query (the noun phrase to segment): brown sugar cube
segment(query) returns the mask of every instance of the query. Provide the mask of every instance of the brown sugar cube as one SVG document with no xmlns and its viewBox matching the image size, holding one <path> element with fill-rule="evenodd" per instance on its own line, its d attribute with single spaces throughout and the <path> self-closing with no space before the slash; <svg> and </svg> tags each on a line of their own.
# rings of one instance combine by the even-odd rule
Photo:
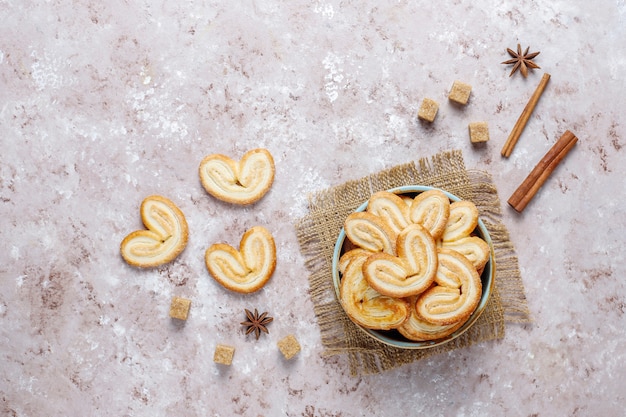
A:
<svg viewBox="0 0 626 417">
<path fill-rule="evenodd" d="M 463 105 L 467 104 L 472 88 L 471 85 L 458 81 L 454 81 L 453 85 L 450 91 L 448 96 L 449 100 L 450 100 Z"/>
<path fill-rule="evenodd" d="M 234 356 L 235 351 L 235 347 L 225 345 L 217 344 L 215 349 L 213 361 L 216 363 L 228 366 L 232 365 L 232 360 Z"/>
<path fill-rule="evenodd" d="M 186 299 L 181 297 L 173 296 L 170 307 L 170 317 L 181 320 L 187 320 L 189 311 L 190 310 L 191 300 Z"/>
<path fill-rule="evenodd" d="M 284 357 L 288 360 L 294 357 L 301 349 L 301 347 L 295 336 L 290 334 L 285 337 L 277 342 L 278 347 Z"/>
<path fill-rule="evenodd" d="M 470 141 L 473 143 L 481 143 L 489 141 L 489 131 L 487 122 L 473 122 L 469 124 L 469 131 Z"/>
<path fill-rule="evenodd" d="M 433 100 L 428 98 L 424 98 L 418 111 L 418 118 L 429 122 L 433 122 L 437 114 L 439 106 L 437 102 Z"/>
</svg>

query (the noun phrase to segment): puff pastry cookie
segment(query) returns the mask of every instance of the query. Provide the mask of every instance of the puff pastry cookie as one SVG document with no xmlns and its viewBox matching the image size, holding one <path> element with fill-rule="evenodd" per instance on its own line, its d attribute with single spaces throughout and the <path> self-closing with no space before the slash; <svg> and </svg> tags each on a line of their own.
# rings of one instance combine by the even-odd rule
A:
<svg viewBox="0 0 626 417">
<path fill-rule="evenodd" d="M 478 210 L 474 204 L 470 201 L 458 201 L 450 204 L 450 213 L 442 237 L 443 241 L 446 242 L 457 240 L 463 237 L 469 236 L 475 229 L 478 223 Z"/>
<path fill-rule="evenodd" d="M 406 300 L 382 295 L 371 287 L 363 275 L 363 264 L 367 258 L 366 256 L 357 256 L 349 262 L 343 275 L 340 286 L 340 301 L 348 316 L 356 323 L 366 328 L 378 330 L 388 330 L 399 327 L 408 318 L 410 306 Z"/>
<path fill-rule="evenodd" d="M 420 224 L 426 228 L 431 234 L 435 240 L 438 240 L 443 234 L 447 224 L 450 213 L 450 202 L 448 196 L 440 190 L 428 190 L 417 195 L 412 201 L 410 209 L 410 218 L 411 222 Z"/>
<path fill-rule="evenodd" d="M 488 244 L 484 240 L 477 236 L 468 236 L 452 241 L 446 242 L 442 242 L 442 247 L 448 249 L 453 250 L 465 256 L 479 272 L 485 266 L 489 259 L 490 253 L 490 249 Z"/>
<path fill-rule="evenodd" d="M 140 209 L 141 218 L 146 230 L 140 230 L 132 232 L 123 239 L 120 246 L 120 251 L 123 258 L 130 265 L 140 267 L 153 267 L 168 263 L 175 259 L 185 249 L 188 239 L 188 226 L 184 214 L 173 202 L 166 198 L 158 195 L 153 195 L 145 198 L 142 203 Z"/>
<path fill-rule="evenodd" d="M 409 225 L 409 208 L 404 200 L 396 194 L 386 191 L 381 191 L 375 193 L 370 197 L 366 211 L 382 218 L 393 231 L 397 235 Z"/>
<path fill-rule="evenodd" d="M 435 281 L 438 285 L 431 287 L 418 297 L 415 307 L 418 316 L 431 323 L 441 325 L 450 325 L 462 321 L 466 321 L 479 303 L 482 290 L 482 286 L 479 275 L 473 265 L 462 255 L 452 250 L 440 249 L 438 255 L 438 266 Z"/>
<path fill-rule="evenodd" d="M 244 154 L 241 160 L 237 162 L 226 156 L 219 154 L 208 155 L 202 161 L 199 167 L 199 174 L 202 185 L 209 194 L 223 201 L 236 204 L 245 205 L 254 203 L 264 196 L 270 188 L 274 180 L 275 168 L 273 157 L 268 150 L 260 148 L 251 150 Z"/>
<path fill-rule="evenodd" d="M 356 248 L 348 251 L 343 254 L 340 258 L 338 264 L 338 269 L 341 274 L 344 274 L 348 264 L 354 259 L 362 256 L 369 257 L 373 253 L 361 248 Z"/>
<path fill-rule="evenodd" d="M 383 252 L 391 254 L 395 254 L 395 249 L 396 235 L 393 231 L 381 217 L 368 212 L 354 212 L 347 217 L 344 223 L 344 229 L 347 237 L 354 245 L 372 252 Z"/>
<path fill-rule="evenodd" d="M 338 263 L 338 270 L 342 277 L 339 287 L 341 304 L 352 321 L 365 328 L 375 330 L 395 329 L 408 340 L 423 341 L 442 339 L 452 334 L 464 325 L 479 303 L 482 293 L 480 276 L 492 252 L 488 243 L 474 233 L 478 223 L 478 210 L 471 201 L 451 202 L 447 194 L 439 189 L 421 192 L 414 197 L 379 191 L 371 196 L 365 211 L 350 214 L 343 225 L 347 239 Z"/>
<path fill-rule="evenodd" d="M 427 341 L 440 339 L 450 335 L 462 326 L 464 322 L 462 321 L 448 325 L 440 325 L 431 323 L 425 320 L 418 315 L 415 309 L 415 305 L 417 297 L 412 297 L 409 301 L 411 308 L 409 317 L 397 330 L 406 338 L 413 341 Z"/>
<path fill-rule="evenodd" d="M 394 297 L 402 298 L 421 293 L 433 283 L 437 269 L 437 248 L 434 240 L 428 231 L 419 224 L 412 224 L 403 230 L 397 240 L 397 257 L 386 253 L 379 253 L 369 256 L 363 266 L 363 272 L 368 283 L 376 290 L 382 294 Z"/>
<path fill-rule="evenodd" d="M 274 240 L 270 232 L 261 226 L 255 226 L 245 232 L 240 241 L 239 251 L 226 243 L 217 243 L 210 246 L 205 253 L 205 263 L 208 271 L 215 280 L 227 289 L 241 293 L 250 293 L 258 290 L 264 286 L 273 274 L 276 266 L 276 249 Z"/>
</svg>

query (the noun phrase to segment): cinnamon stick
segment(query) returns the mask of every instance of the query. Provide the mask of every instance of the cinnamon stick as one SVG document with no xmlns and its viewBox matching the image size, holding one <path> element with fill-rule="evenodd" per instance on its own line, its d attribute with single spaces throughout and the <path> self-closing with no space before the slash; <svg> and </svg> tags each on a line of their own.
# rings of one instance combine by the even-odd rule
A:
<svg viewBox="0 0 626 417">
<path fill-rule="evenodd" d="M 554 170 L 576 143 L 578 139 L 571 131 L 567 130 L 545 155 L 526 178 L 509 199 L 508 202 L 517 212 L 522 212 L 527 205 Z"/>
<path fill-rule="evenodd" d="M 546 87 L 551 76 L 548 73 L 544 73 L 540 82 L 522 112 L 501 151 L 501 155 L 505 157 L 509 157 L 513 149 L 520 137 L 531 115 Z"/>
</svg>

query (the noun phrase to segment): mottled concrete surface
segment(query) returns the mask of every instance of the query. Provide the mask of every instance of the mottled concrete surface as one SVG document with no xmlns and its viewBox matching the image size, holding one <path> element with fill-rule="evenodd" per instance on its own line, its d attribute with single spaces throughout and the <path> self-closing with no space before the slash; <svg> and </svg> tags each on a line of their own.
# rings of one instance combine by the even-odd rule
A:
<svg viewBox="0 0 626 417">
<path fill-rule="evenodd" d="M 623 0 L 575 1 L 337 1 L 25 1 L 0 0 L 0 235 L 0 415 L 13 416 L 277 416 L 336 417 L 422 415 L 439 416 L 625 416 L 626 294 L 624 253 L 625 138 L 626 6 Z M 307 212 L 306 194 L 447 149 L 461 149 L 468 167 L 490 172 L 499 190 L 505 219 L 517 252 L 534 324 L 508 326 L 506 338 L 424 360 L 377 376 L 351 378 L 344 358 L 324 358 L 308 287 L 307 272 L 295 235 L 294 223 Z M 278 257 L 276 273 L 264 289 L 252 295 L 235 295 L 218 286 L 207 273 L 202 256 L 209 245 L 220 240 L 236 245 L 246 228 L 264 224 L 276 238 Z M 184 211 L 190 228 L 189 246 L 173 263 L 146 271 L 130 267 L 120 258 L 119 243 L 130 231 L 140 228 L 139 205 L 151 193 L 169 197 Z M 202 189 L 196 170 L 204 155 L 221 152 L 235 158 L 255 147 L 266 147 L 274 155 L 277 176 L 270 192 L 254 206 L 238 207 L 216 201 Z M 571 129 L 581 140 L 521 215 L 508 208 L 506 200 L 565 129 Z M 553 76 L 511 158 L 502 159 L 499 151 L 544 70 Z M 541 52 L 536 61 L 543 69 L 509 78 L 505 48 L 519 44 Z M 256 307 L 274 316 L 269 333 L 257 340 L 243 334 L 243 309 Z M 169 302 L 174 294 L 193 300 L 189 318 L 183 326 L 168 319 Z M 455 79 L 474 86 L 468 106 L 452 106 L 445 97 Z M 471 121 L 488 121 L 491 139 L 485 146 L 471 146 L 466 128 Z M 290 362 L 283 360 L 275 342 L 291 332 L 297 336 L 303 350 Z M 441 103 L 434 124 L 419 123 L 415 115 L 424 96 Z M 217 343 L 237 347 L 232 367 L 212 363 Z"/>
</svg>

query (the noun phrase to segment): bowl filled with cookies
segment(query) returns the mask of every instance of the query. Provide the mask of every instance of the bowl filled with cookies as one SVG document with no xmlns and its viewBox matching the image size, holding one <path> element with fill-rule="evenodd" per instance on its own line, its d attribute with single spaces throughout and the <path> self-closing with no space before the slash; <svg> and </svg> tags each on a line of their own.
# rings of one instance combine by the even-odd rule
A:
<svg viewBox="0 0 626 417">
<path fill-rule="evenodd" d="M 368 335 L 385 344 L 404 349 L 426 349 L 446 343 L 458 337 L 470 328 L 484 311 L 492 291 L 495 274 L 495 258 L 491 239 L 474 203 L 437 188 L 414 185 L 374 193 L 371 197 L 347 217 L 336 241 L 332 262 L 332 276 L 337 297 L 347 316 Z"/>
</svg>

